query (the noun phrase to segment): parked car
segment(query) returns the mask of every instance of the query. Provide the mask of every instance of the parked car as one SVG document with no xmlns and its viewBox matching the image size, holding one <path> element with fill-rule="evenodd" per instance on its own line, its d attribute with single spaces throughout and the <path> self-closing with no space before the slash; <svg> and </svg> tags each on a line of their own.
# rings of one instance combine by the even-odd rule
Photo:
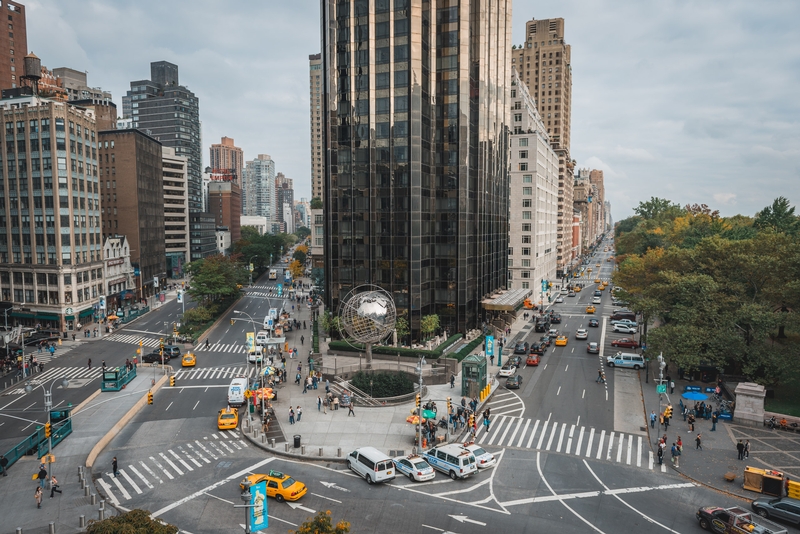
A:
<svg viewBox="0 0 800 534">
<path fill-rule="evenodd" d="M 613 325 L 619 324 L 636 328 L 639 324 L 637 322 L 629 319 L 618 319 L 616 320 L 612 320 L 611 323 Z"/>
<path fill-rule="evenodd" d="M 558 329 L 552 328 L 551 328 L 548 333 L 550 338 L 552 339 L 557 337 L 559 336 Z"/>
<path fill-rule="evenodd" d="M 596 342 L 589 342 L 587 346 L 587 353 L 594 354 L 599 354 L 599 344 Z"/>
<path fill-rule="evenodd" d="M 549 347 L 551 344 L 552 340 L 549 335 L 542 336 L 539 341 L 543 344 L 544 347 Z"/>
<path fill-rule="evenodd" d="M 435 478 L 435 471 L 424 459 L 417 455 L 411 455 L 402 457 L 392 458 L 397 471 L 406 475 L 412 480 L 419 481 L 426 481 Z"/>
<path fill-rule="evenodd" d="M 588 339 L 588 330 L 582 328 L 575 331 L 575 338 L 578 339 Z"/>
<path fill-rule="evenodd" d="M 594 318 L 589 320 L 588 325 L 590 327 L 599 327 L 599 320 Z"/>
<path fill-rule="evenodd" d="M 523 379 L 521 375 L 515 375 L 507 378 L 505 385 L 506 389 L 520 389 Z"/>
<path fill-rule="evenodd" d="M 510 355 L 512 356 L 509 356 L 507 362 L 511 365 L 513 365 L 518 368 L 521 368 L 523 360 L 521 356 L 514 355 Z"/>
<path fill-rule="evenodd" d="M 782 520 L 796 525 L 800 525 L 800 500 L 787 497 L 785 498 L 761 498 L 754 500 L 751 504 L 753 510 L 760 516 L 766 518 Z"/>
<path fill-rule="evenodd" d="M 529 344 L 526 342 L 517 342 L 514 348 L 514 354 L 527 354 L 527 353 L 529 349 Z"/>
<path fill-rule="evenodd" d="M 539 365 L 540 361 L 540 355 L 537 353 L 533 353 L 533 352 L 527 357 L 526 361 L 526 365 L 537 366 Z"/>
<path fill-rule="evenodd" d="M 536 342 L 531 345 L 530 352 L 530 354 L 535 355 L 543 355 L 546 350 L 546 346 L 542 343 L 540 342 Z"/>
<path fill-rule="evenodd" d="M 142 363 L 162 363 L 162 357 L 160 352 L 154 352 L 147 354 L 142 357 Z M 170 360 L 170 357 L 166 352 L 163 357 L 163 363 L 167 364 Z"/>
<path fill-rule="evenodd" d="M 554 324 L 560 324 L 562 320 L 561 315 L 557 313 L 551 313 L 551 323 Z"/>
<path fill-rule="evenodd" d="M 498 374 L 501 377 L 508 377 L 513 376 L 516 372 L 517 367 L 507 361 L 501 368 Z"/>
<path fill-rule="evenodd" d="M 634 327 L 629 326 L 620 324 L 615 324 L 613 328 L 613 332 L 623 333 L 628 334 L 635 334 L 638 330 Z"/>
<path fill-rule="evenodd" d="M 496 466 L 496 457 L 478 445 L 473 444 L 469 445 L 463 446 L 464 449 L 472 453 L 475 457 L 478 470 Z"/>
<path fill-rule="evenodd" d="M 630 338 L 620 338 L 622 339 L 612 340 L 611 345 L 613 347 L 636 348 L 640 347 L 639 346 L 638 342 Z"/>
</svg>

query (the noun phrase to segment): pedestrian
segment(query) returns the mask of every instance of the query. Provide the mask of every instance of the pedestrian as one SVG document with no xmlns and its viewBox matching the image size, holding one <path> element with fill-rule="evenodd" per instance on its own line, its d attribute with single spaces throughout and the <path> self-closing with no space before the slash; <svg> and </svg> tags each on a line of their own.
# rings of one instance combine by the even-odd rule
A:
<svg viewBox="0 0 800 534">
<path fill-rule="evenodd" d="M 348 412 L 348 417 L 352 414 L 355 418 L 354 410 L 353 412 L 354 402 L 354 398 L 351 398 L 350 402 L 348 406 L 349 411 Z"/>
<path fill-rule="evenodd" d="M 41 508 L 42 498 L 43 496 L 42 487 L 37 487 L 35 491 L 35 500 L 37 504 L 37 508 Z"/>
<path fill-rule="evenodd" d="M 483 424 L 487 433 L 489 432 L 490 422 L 489 416 L 488 416 L 485 411 L 483 415 L 484 415 Z"/>
<path fill-rule="evenodd" d="M 743 460 L 744 458 L 744 444 L 741 439 L 739 440 L 736 446 L 738 454 L 738 460 Z"/>
<path fill-rule="evenodd" d="M 679 451 L 682 453 L 682 440 L 680 436 L 677 437 L 677 441 L 676 443 Z"/>
<path fill-rule="evenodd" d="M 663 414 L 663 419 L 664 429 L 667 430 L 669 425 L 670 419 L 666 414 Z"/>
<path fill-rule="evenodd" d="M 701 438 L 701 434 L 698 433 L 696 437 L 696 450 L 704 450 L 702 449 Z"/>
<path fill-rule="evenodd" d="M 59 488 L 60 486 L 55 476 L 54 475 L 50 477 L 51 492 L 50 497 L 50 498 L 54 498 L 54 493 L 58 493 L 61 494 L 62 492 Z"/>
<path fill-rule="evenodd" d="M 688 421 L 689 431 L 694 433 L 695 416 L 694 414 L 690 413 L 688 417 Z"/>
<path fill-rule="evenodd" d="M 297 422 L 300 422 L 302 414 L 302 410 L 301 406 L 298 405 L 296 409 Z"/>
<path fill-rule="evenodd" d="M 210 339 L 206 338 L 205 343 L 205 348 L 208 349 L 209 349 L 210 343 L 209 344 L 209 340 Z"/>
<path fill-rule="evenodd" d="M 302 393 L 305 394 L 307 393 L 307 381 L 303 380 L 303 389 Z M 300 373 L 297 374 L 298 380 L 300 376 Z"/>
<path fill-rule="evenodd" d="M 596 380 L 596 382 L 604 383 L 605 381 L 603 376 L 603 372 L 602 368 L 598 370 L 598 376 Z"/>
<path fill-rule="evenodd" d="M 663 465 L 663 447 L 661 446 L 659 446 L 657 450 L 657 454 L 658 462 L 659 465 Z"/>
<path fill-rule="evenodd" d="M 749 459 L 750 445 L 749 440 L 746 440 L 744 446 L 744 457 L 745 459 Z"/>
<path fill-rule="evenodd" d="M 4 455 L 0 455 L 0 469 L 2 469 L 3 477 L 7 476 L 7 472 L 8 460 Z"/>
<path fill-rule="evenodd" d="M 329 399 L 326 395 L 326 398 L 322 400 L 323 410 L 323 414 L 327 414 L 327 408 L 329 404 Z"/>
<path fill-rule="evenodd" d="M 116 456 L 114 456 L 112 460 L 112 472 L 115 479 L 118 475 L 119 473 L 118 466 L 118 461 Z"/>
<path fill-rule="evenodd" d="M 305 344 L 304 343 L 304 337 L 302 334 L 300 339 L 301 341 L 301 345 Z"/>
<path fill-rule="evenodd" d="M 680 452 L 676 444 L 677 443 L 673 443 L 671 450 L 672 460 L 673 465 L 675 468 L 679 468 L 679 460 Z"/>
<path fill-rule="evenodd" d="M 326 393 L 329 393 L 330 391 L 330 386 L 329 381 L 327 378 L 325 381 L 325 389 Z"/>
<path fill-rule="evenodd" d="M 72 337 L 72 341 L 75 342 L 76 338 L 76 336 L 73 332 L 71 336 Z"/>
<path fill-rule="evenodd" d="M 718 419 L 717 413 L 715 412 L 712 416 L 712 427 L 711 431 L 715 431 L 716 430 L 716 426 Z"/>
<path fill-rule="evenodd" d="M 290 425 L 293 425 L 295 422 L 295 414 L 293 408 L 290 407 L 289 412 L 289 419 Z"/>
<path fill-rule="evenodd" d="M 37 479 L 39 482 L 40 487 L 43 489 L 45 485 L 45 483 L 47 479 L 47 472 L 44 466 L 44 464 L 41 464 L 39 471 L 37 475 Z"/>
<path fill-rule="evenodd" d="M 685 423 L 687 421 L 687 417 L 689 413 L 689 409 L 688 406 L 683 408 L 683 419 Z"/>
<path fill-rule="evenodd" d="M 455 380 L 455 375 L 453 374 L 451 374 L 450 379 L 450 387 L 451 389 L 454 388 Z"/>
<path fill-rule="evenodd" d="M 92 361 L 90 357 L 88 360 L 88 368 L 91 369 L 92 365 Z"/>
<path fill-rule="evenodd" d="M 652 410 L 650 416 L 650 425 L 653 430 L 655 426 L 656 416 L 654 410 Z"/>
<path fill-rule="evenodd" d="M 318 408 L 318 412 L 321 411 L 322 404 L 322 400 L 320 396 L 318 394 L 318 403 L 317 401 Z"/>
<path fill-rule="evenodd" d="M 138 357 L 136 356 L 134 356 L 133 361 L 133 367 L 136 368 L 137 368 L 138 364 Z"/>
<path fill-rule="evenodd" d="M 670 381 L 670 393 L 673 394 L 674 394 L 675 383 L 674 381 Z"/>
<path fill-rule="evenodd" d="M 106 369 L 106 364 L 104 360 L 102 360 L 101 366 L 104 373 Z"/>
<path fill-rule="evenodd" d="M 490 355 L 489 360 L 490 358 L 490 365 L 494 366 L 494 355 L 492 355 L 494 354 Z"/>
</svg>

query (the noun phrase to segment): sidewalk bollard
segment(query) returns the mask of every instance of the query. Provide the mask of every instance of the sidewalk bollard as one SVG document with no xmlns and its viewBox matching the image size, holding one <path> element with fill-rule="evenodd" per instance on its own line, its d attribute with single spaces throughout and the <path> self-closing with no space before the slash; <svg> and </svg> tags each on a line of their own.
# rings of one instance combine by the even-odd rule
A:
<svg viewBox="0 0 800 534">
<path fill-rule="evenodd" d="M 254 428 L 253 433 L 254 438 L 258 439 L 256 438 L 258 438 L 259 430 Z"/>
<path fill-rule="evenodd" d="M 86 526 L 85 515 L 80 515 L 79 518 L 79 528 L 83 529 Z"/>
<path fill-rule="evenodd" d="M 99 508 L 98 511 L 98 519 L 99 521 L 103 521 L 104 519 L 104 510 L 103 508 Z"/>
<path fill-rule="evenodd" d="M 81 489 L 85 489 L 87 487 L 86 482 L 84 479 L 81 479 Z"/>
<path fill-rule="evenodd" d="M 285 443 L 285 452 L 289 452 L 289 443 L 287 443 L 289 442 Z"/>
<path fill-rule="evenodd" d="M 342 451 L 341 447 L 340 446 L 337 450 L 337 457 L 341 457 Z"/>
<path fill-rule="evenodd" d="M 101 499 L 100 502 L 100 508 L 103 509 L 105 508 L 105 499 Z"/>
<path fill-rule="evenodd" d="M 55 526 L 54 522 L 49 522 L 49 534 L 55 534 Z"/>
<path fill-rule="evenodd" d="M 319 450 L 319 456 L 322 457 L 323 455 L 323 447 L 320 447 Z"/>
<path fill-rule="evenodd" d="M 267 442 L 267 438 L 266 434 L 263 434 L 262 437 L 262 443 L 266 443 Z"/>
<path fill-rule="evenodd" d="M 23 532 L 21 527 L 17 527 L 16 530 L 16 534 L 22 534 L 22 532 Z"/>
<path fill-rule="evenodd" d="M 90 489 L 87 485 L 84 489 L 84 496 L 89 497 L 90 495 Z"/>
<path fill-rule="evenodd" d="M 306 453 L 306 447 L 305 445 L 301 445 L 301 454 L 305 455 L 304 454 Z"/>
<path fill-rule="evenodd" d="M 90 496 L 90 504 L 92 505 L 96 505 L 97 503 L 97 495 L 93 493 Z"/>
<path fill-rule="evenodd" d="M 272 448 L 275 448 L 276 444 L 276 442 L 275 438 L 271 438 L 271 444 Z"/>
</svg>

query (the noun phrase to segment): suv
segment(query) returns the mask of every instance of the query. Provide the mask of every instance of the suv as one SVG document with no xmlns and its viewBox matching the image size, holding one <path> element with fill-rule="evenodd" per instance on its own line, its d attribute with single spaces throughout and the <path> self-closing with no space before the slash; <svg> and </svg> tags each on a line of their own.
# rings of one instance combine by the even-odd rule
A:
<svg viewBox="0 0 800 534">
<path fill-rule="evenodd" d="M 560 324 L 562 320 L 561 315 L 557 313 L 552 313 L 551 316 L 551 323 L 554 324 Z"/>
<path fill-rule="evenodd" d="M 162 362 L 162 358 L 160 352 L 156 351 L 142 356 L 142 363 L 156 363 L 160 364 Z M 164 364 L 169 363 L 170 359 L 170 356 L 165 349 L 163 360 Z"/>
<path fill-rule="evenodd" d="M 181 348 L 176 345 L 164 345 L 164 354 L 166 358 L 167 354 L 172 359 L 180 357 L 181 353 Z"/>
<path fill-rule="evenodd" d="M 531 354 L 535 354 L 544 355 L 546 348 L 546 346 L 540 342 L 534 342 L 530 348 L 530 352 Z"/>
<path fill-rule="evenodd" d="M 526 342 L 517 342 L 514 349 L 514 354 L 527 354 L 529 346 L 530 345 Z"/>
<path fill-rule="evenodd" d="M 778 519 L 792 523 L 796 525 L 800 525 L 800 500 L 787 497 L 785 498 L 761 498 L 754 500 L 751 504 L 753 510 L 760 516 L 765 518 Z"/>
</svg>

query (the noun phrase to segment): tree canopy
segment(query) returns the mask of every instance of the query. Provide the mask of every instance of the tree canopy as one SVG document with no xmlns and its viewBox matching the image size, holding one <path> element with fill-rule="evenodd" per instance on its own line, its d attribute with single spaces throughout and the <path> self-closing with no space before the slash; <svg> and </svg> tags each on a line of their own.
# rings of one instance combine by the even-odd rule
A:
<svg viewBox="0 0 800 534">
<path fill-rule="evenodd" d="M 241 255 L 226 256 L 216 255 L 206 258 L 197 260 L 186 265 L 185 270 L 191 277 L 190 288 L 186 291 L 202 306 L 206 306 L 218 298 L 226 298 L 235 295 L 239 290 L 238 286 L 246 283 L 249 277 L 249 273 L 245 268 Z"/>
<path fill-rule="evenodd" d="M 135 509 L 128 512 L 118 515 L 110 517 L 101 521 L 92 519 L 88 523 L 86 530 L 86 534 L 175 534 L 179 531 L 179 527 L 163 523 L 159 520 L 151 518 L 149 511 L 139 509 Z"/>
<path fill-rule="evenodd" d="M 741 216 L 723 218 L 703 204 L 679 208 L 665 201 L 638 211 L 639 215 L 618 223 L 617 260 L 621 266 L 614 276 L 614 284 L 622 288 L 623 297 L 636 311 L 644 313 L 645 319 L 658 318 L 661 325 L 647 334 L 648 351 L 662 353 L 678 367 L 691 370 L 710 365 L 767 385 L 777 385 L 800 366 L 800 339 L 796 311 L 800 309 L 800 241 L 794 229 L 797 224 L 793 209 L 779 198 L 754 219 Z"/>
</svg>

